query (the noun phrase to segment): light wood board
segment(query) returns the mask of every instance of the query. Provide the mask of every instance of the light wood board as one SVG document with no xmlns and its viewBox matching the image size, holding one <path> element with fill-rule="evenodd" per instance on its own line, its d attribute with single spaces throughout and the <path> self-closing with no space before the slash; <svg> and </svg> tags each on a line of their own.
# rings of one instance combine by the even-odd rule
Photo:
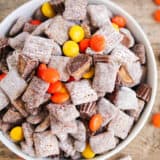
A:
<svg viewBox="0 0 160 160">
<path fill-rule="evenodd" d="M 156 23 L 152 18 L 152 14 L 157 7 L 152 1 L 153 0 L 113 0 L 114 2 L 118 4 L 132 15 L 137 20 L 144 30 L 148 37 L 153 47 L 157 62 L 158 70 L 159 68 L 158 73 L 160 73 L 160 62 L 158 59 L 160 52 L 160 24 Z M 130 154 L 133 158 L 133 160 L 160 160 L 160 129 L 155 129 L 150 123 L 150 118 L 147 123 L 138 136 L 122 151 L 114 157 L 109 160 L 114 160 L 118 157 L 123 154 Z M 0 0 L 0 22 L 4 18 L 15 9 L 22 4 L 28 0 Z M 0 143 L 0 160 L 21 160 L 17 156 L 7 149 L 4 145 Z M 159 85 L 156 100 L 154 107 L 152 112 L 154 113 L 155 112 L 160 111 L 160 87 Z"/>
</svg>

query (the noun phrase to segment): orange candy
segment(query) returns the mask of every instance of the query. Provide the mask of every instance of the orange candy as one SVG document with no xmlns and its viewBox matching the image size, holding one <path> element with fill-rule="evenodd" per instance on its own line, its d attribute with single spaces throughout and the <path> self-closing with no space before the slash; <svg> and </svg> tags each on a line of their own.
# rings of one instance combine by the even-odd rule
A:
<svg viewBox="0 0 160 160">
<path fill-rule="evenodd" d="M 59 80 L 60 80 L 60 76 L 57 70 L 53 68 L 49 68 L 45 69 L 46 68 L 40 68 L 38 72 L 38 76 L 43 80 L 49 83 L 54 83 Z"/>
<path fill-rule="evenodd" d="M 160 0 L 154 0 L 155 4 L 160 5 Z"/>
<path fill-rule="evenodd" d="M 48 69 L 47 68 L 46 64 L 40 64 L 38 70 L 37 75 L 40 77 L 42 70 Z"/>
<path fill-rule="evenodd" d="M 153 113 L 152 119 L 152 123 L 156 128 L 160 128 L 160 113 L 155 113 L 154 115 Z"/>
<path fill-rule="evenodd" d="M 126 21 L 124 17 L 120 16 L 116 16 L 111 19 L 112 23 L 118 24 L 117 25 L 121 28 L 126 27 Z"/>
<path fill-rule="evenodd" d="M 1 74 L 0 75 L 0 82 L 4 77 L 5 79 L 6 73 L 3 73 Z"/>
<path fill-rule="evenodd" d="M 63 84 L 59 81 L 58 81 L 54 83 L 51 83 L 47 92 L 51 94 L 58 92 L 60 92 L 63 86 Z"/>
<path fill-rule="evenodd" d="M 101 126 L 103 121 L 101 114 L 96 114 L 92 116 L 89 122 L 89 127 L 92 132 L 94 132 L 98 130 Z"/>
<path fill-rule="evenodd" d="M 51 100 L 52 102 L 57 104 L 61 104 L 67 101 L 68 99 L 69 101 L 69 97 L 70 97 L 68 93 L 55 93 L 51 98 Z"/>
<path fill-rule="evenodd" d="M 104 36 L 98 35 L 96 35 L 92 37 L 90 41 L 90 45 L 91 49 L 97 52 L 100 52 L 104 50 L 105 48 L 105 44 L 106 44 Z"/>
<path fill-rule="evenodd" d="M 160 9 L 159 9 L 155 11 L 153 17 L 154 15 L 154 19 L 158 22 L 160 22 Z"/>
<path fill-rule="evenodd" d="M 86 51 L 87 47 L 89 47 L 90 39 L 86 39 L 82 40 L 79 44 L 80 52 L 83 53 Z"/>
<path fill-rule="evenodd" d="M 40 25 L 41 23 L 41 21 L 39 20 L 31 20 L 30 23 L 34 25 Z"/>
</svg>

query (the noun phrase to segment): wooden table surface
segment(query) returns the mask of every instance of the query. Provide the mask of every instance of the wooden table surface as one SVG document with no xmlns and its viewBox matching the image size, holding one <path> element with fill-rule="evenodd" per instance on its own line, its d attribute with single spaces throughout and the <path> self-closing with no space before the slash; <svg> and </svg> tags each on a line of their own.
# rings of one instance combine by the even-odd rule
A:
<svg viewBox="0 0 160 160">
<path fill-rule="evenodd" d="M 153 0 L 113 0 L 114 2 L 118 4 L 134 17 L 139 23 L 147 34 L 150 41 L 154 50 L 155 55 L 156 57 L 158 69 L 160 68 L 160 61 L 158 61 L 158 56 L 160 52 L 160 24 L 157 24 L 152 18 L 152 14 L 156 8 L 157 8 L 152 1 Z M 121 153 L 110 159 L 110 160 L 114 160 L 122 154 L 130 154 L 133 158 L 133 160 L 160 160 L 160 129 L 156 129 L 150 125 L 150 121 L 149 119 L 147 123 L 145 126 L 142 130 L 140 134 L 133 140 L 131 144 L 126 147 Z M 0 0 L 0 22 L 4 18 L 12 11 L 22 4 L 28 0 Z M 0 160 L 17 160 L 21 158 L 19 158 L 5 147 L 4 145 L 0 143 Z M 160 111 L 160 100 L 158 96 L 160 96 L 160 87 L 159 85 L 155 105 L 154 103 L 153 113 L 159 111 Z M 160 70 L 157 72 L 159 73 L 160 71 Z"/>
</svg>

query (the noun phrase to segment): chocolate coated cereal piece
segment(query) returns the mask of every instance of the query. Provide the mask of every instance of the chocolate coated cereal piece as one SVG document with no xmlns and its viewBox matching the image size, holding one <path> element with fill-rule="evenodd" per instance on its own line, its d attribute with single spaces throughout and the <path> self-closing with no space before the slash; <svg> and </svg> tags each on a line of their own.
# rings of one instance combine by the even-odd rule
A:
<svg viewBox="0 0 160 160">
<path fill-rule="evenodd" d="M 26 104 L 26 108 L 34 109 L 39 107 L 39 105 L 43 102 L 44 96 L 47 90 L 48 90 L 49 84 L 40 79 L 36 77 L 34 77 L 31 81 L 25 92 L 22 97 L 22 99 Z"/>
<path fill-rule="evenodd" d="M 139 44 L 134 45 L 132 49 L 135 54 L 139 57 L 140 61 L 141 64 L 145 64 L 146 62 L 146 57 L 145 46 L 144 45 L 139 43 Z"/>
<path fill-rule="evenodd" d="M 24 46 L 25 41 L 29 35 L 29 33 L 27 32 L 23 32 L 19 34 L 15 37 L 11 38 L 9 38 L 8 43 L 12 48 L 18 50 L 22 50 Z"/>
<path fill-rule="evenodd" d="M 0 130 L 5 133 L 6 133 L 12 128 L 12 124 L 3 122 L 4 121 L 0 120 Z"/>
<path fill-rule="evenodd" d="M 85 142 L 86 140 L 86 129 L 84 125 L 81 121 L 77 120 L 77 126 L 78 128 L 76 133 L 72 133 L 71 136 L 75 138 L 73 139 L 75 139 L 81 142 Z"/>
<path fill-rule="evenodd" d="M 97 63 L 96 66 L 95 71 L 95 75 L 93 80 L 93 84 L 92 85 L 94 89 L 98 92 L 112 92 L 114 90 L 116 78 L 118 72 L 119 66 L 117 63 L 109 62 L 111 63 Z"/>
<path fill-rule="evenodd" d="M 55 12 L 59 14 L 62 14 L 64 12 L 65 8 L 64 4 L 64 0 L 51 0 L 51 2 L 50 2 L 53 7 Z"/>
<path fill-rule="evenodd" d="M 75 142 L 74 140 L 74 146 L 75 150 L 79 152 L 83 152 L 86 146 L 86 142 L 84 141 L 80 141 L 76 140 Z"/>
<path fill-rule="evenodd" d="M 36 27 L 36 28 L 32 33 L 32 35 L 36 36 L 43 35 L 45 31 L 49 26 L 51 24 L 53 20 L 54 19 L 49 19 L 47 20 Z"/>
<path fill-rule="evenodd" d="M 66 153 L 68 157 L 69 156 L 73 156 L 75 153 L 75 149 L 74 148 L 72 139 L 69 137 L 64 141 L 59 143 L 59 145 L 60 149 Z"/>
<path fill-rule="evenodd" d="M 9 32 L 9 36 L 13 36 L 19 33 L 23 28 L 26 22 L 28 22 L 29 18 L 25 17 L 19 17 L 15 23 L 12 27 L 10 31 Z"/>
<path fill-rule="evenodd" d="M 68 20 L 84 20 L 86 16 L 87 10 L 87 5 L 88 1 L 86 0 L 65 0 L 65 10 L 63 14 L 64 18 Z"/>
<path fill-rule="evenodd" d="M 58 141 L 54 134 L 53 134 L 49 131 L 45 131 L 47 132 L 38 133 L 34 133 L 33 137 L 34 141 L 35 149 L 37 158 L 38 157 L 45 157 L 53 155 L 58 155 L 60 151 L 59 150 L 59 146 Z"/>
<path fill-rule="evenodd" d="M 58 135 L 64 133 L 62 134 L 75 133 L 77 132 L 77 124 L 75 120 L 74 121 L 66 122 L 64 123 L 63 121 L 63 123 L 57 120 L 56 119 L 54 116 L 50 115 L 51 130 L 53 133 L 54 134 L 58 136 Z"/>
<path fill-rule="evenodd" d="M 116 147 L 116 141 L 113 133 L 111 132 L 106 132 L 99 134 L 95 136 L 91 136 L 89 142 L 90 145 L 94 153 L 99 154 L 103 153 L 112 149 Z"/>
<path fill-rule="evenodd" d="M 3 122 L 8 123 L 14 123 L 12 124 L 20 122 L 23 118 L 19 112 L 15 111 L 11 108 L 7 109 L 9 110 L 4 114 L 2 121 L 3 119 Z"/>
<path fill-rule="evenodd" d="M 1 79 L 0 86 L 3 90 L 8 96 L 11 100 L 14 100 L 18 98 L 23 92 L 27 86 L 27 84 L 20 76 L 17 72 L 18 71 L 13 70 L 12 69 L 2 81 Z"/>
<path fill-rule="evenodd" d="M 129 88 L 125 87 L 121 87 L 119 91 L 118 92 L 116 99 L 115 104 L 119 109 L 124 110 L 137 110 L 138 106 L 138 99 L 137 99 L 135 91 Z"/>
<path fill-rule="evenodd" d="M 103 119 L 103 123 L 102 126 L 104 126 L 108 124 L 116 115 L 118 110 L 117 110 L 116 106 L 115 106 L 106 99 L 105 98 L 101 98 L 97 105 L 98 110 L 98 114 L 99 113 L 101 114 Z"/>
<path fill-rule="evenodd" d="M 51 115 L 55 117 L 57 120 L 63 122 L 61 123 L 65 122 L 69 122 L 74 120 L 79 117 L 79 113 L 75 106 L 71 104 L 66 105 L 68 104 L 59 105 L 61 104 L 54 104 L 50 103 L 52 104 L 47 105 L 47 107 Z"/>
<path fill-rule="evenodd" d="M 35 156 L 35 151 L 33 147 L 31 146 L 30 146 L 24 142 L 22 142 L 20 143 L 21 149 L 24 153 L 25 153 L 30 156 Z"/>
<path fill-rule="evenodd" d="M 93 90 L 91 86 L 89 81 L 87 80 L 80 80 L 82 81 L 78 81 L 67 83 L 66 86 L 70 94 L 71 98 L 72 101 L 74 105 L 79 105 L 85 103 L 96 101 L 97 99 L 98 98 L 96 93 L 95 90 Z"/>
<path fill-rule="evenodd" d="M 139 61 L 139 59 L 132 51 L 128 49 L 124 46 L 122 45 L 118 45 L 112 52 L 110 57 L 111 57 L 112 60 L 119 63 L 121 65 L 125 65 L 126 68 L 129 74 L 133 80 L 134 83 L 132 84 L 125 84 L 126 86 L 131 87 L 135 86 L 141 82 L 142 74 L 142 69 L 141 65 Z"/>
<path fill-rule="evenodd" d="M 41 10 L 41 8 L 38 8 L 35 12 L 33 16 L 33 18 L 41 21 L 45 21 L 47 19 L 43 14 Z"/>
<path fill-rule="evenodd" d="M 54 41 L 53 46 L 52 55 L 55 56 L 62 56 L 62 51 L 60 45 L 59 45 L 55 42 Z"/>
<path fill-rule="evenodd" d="M 27 145 L 32 147 L 33 145 L 33 135 L 34 131 L 32 125 L 28 124 L 30 123 L 24 122 L 22 125 L 22 127 L 24 135 L 25 141 Z"/>
<path fill-rule="evenodd" d="M 120 28 L 120 32 L 123 36 L 123 38 L 121 42 L 121 44 L 122 44 L 128 48 L 130 48 L 134 46 L 135 42 L 134 38 L 130 31 L 128 29 L 124 28 Z"/>
<path fill-rule="evenodd" d="M 36 36 L 35 36 L 29 35 L 31 36 L 28 36 L 25 42 L 24 47 L 22 52 L 24 56 L 25 55 L 33 59 L 34 60 L 38 60 L 43 63 L 48 63 L 51 57 L 52 52 L 53 48 L 53 40 L 51 40 L 49 39 Z"/>
<path fill-rule="evenodd" d="M 135 121 L 137 121 L 141 113 L 145 106 L 145 102 L 143 101 L 144 100 L 138 99 L 138 108 L 135 110 L 129 110 L 127 113 L 135 119 Z"/>
<path fill-rule="evenodd" d="M 58 15 L 57 16 L 53 18 L 53 20 L 50 24 L 45 30 L 46 35 L 51 39 L 52 39 L 56 42 L 61 45 L 70 38 L 68 36 L 68 31 L 70 27 L 74 25 L 74 23 L 72 22 L 70 22 L 64 19 L 62 16 Z"/>
<path fill-rule="evenodd" d="M 7 57 L 6 62 L 7 60 L 8 69 L 11 70 L 17 70 L 18 58 L 21 53 L 21 51 L 17 50 L 15 50 L 12 54 Z"/>
<path fill-rule="evenodd" d="M 11 102 L 13 106 L 14 108 L 15 106 L 15 108 L 23 117 L 27 117 L 28 115 L 27 111 L 25 110 L 25 106 L 23 101 L 20 99 L 16 99 L 18 100 L 15 100 Z"/>
<path fill-rule="evenodd" d="M 0 39 L 0 60 L 1 58 L 1 54 L 2 54 L 4 49 L 8 46 L 8 38 L 2 37 Z"/>
<path fill-rule="evenodd" d="M 34 124 L 38 124 L 44 120 L 46 116 L 46 114 L 43 110 L 43 112 L 38 113 L 40 114 L 35 115 L 31 115 L 27 117 L 26 121 L 31 124 L 36 125 Z"/>
<path fill-rule="evenodd" d="M 26 23 L 25 24 L 23 29 L 23 33 L 24 32 L 32 33 L 37 27 L 37 25 L 34 25 L 28 22 Z"/>
<path fill-rule="evenodd" d="M 109 18 L 107 9 L 105 5 L 100 5 L 102 4 L 98 5 L 97 4 L 95 5 L 92 4 L 87 6 L 87 10 L 89 17 L 90 17 L 92 26 L 96 27 L 100 27 L 104 25 L 105 23 L 110 21 Z"/>
<path fill-rule="evenodd" d="M 118 137 L 122 139 L 125 139 L 129 133 L 132 127 L 134 122 L 134 118 L 129 116 L 123 112 L 121 111 L 119 111 L 116 116 L 112 119 L 108 126 L 108 131 L 112 131 L 116 137 Z"/>
<path fill-rule="evenodd" d="M 0 111 L 7 107 L 7 106 L 9 103 L 9 99 L 8 98 L 2 90 L 1 88 L 0 91 Z"/>
<path fill-rule="evenodd" d="M 48 115 L 35 129 L 35 132 L 44 132 L 48 127 L 49 129 L 50 123 L 50 119 Z"/>
</svg>

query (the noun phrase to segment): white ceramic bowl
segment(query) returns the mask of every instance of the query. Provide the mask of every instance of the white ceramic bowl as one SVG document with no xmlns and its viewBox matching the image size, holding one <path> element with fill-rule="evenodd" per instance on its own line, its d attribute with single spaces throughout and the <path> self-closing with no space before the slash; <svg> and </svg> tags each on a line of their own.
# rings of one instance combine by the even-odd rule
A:
<svg viewBox="0 0 160 160">
<path fill-rule="evenodd" d="M 148 72 L 147 81 L 150 85 L 152 88 L 152 94 L 150 102 L 147 105 L 144 111 L 139 120 L 132 130 L 128 137 L 122 142 L 113 150 L 101 156 L 94 158 L 97 160 L 97 159 L 101 159 L 102 160 L 107 159 L 114 155 L 127 146 L 136 136 L 140 131 L 145 124 L 148 118 L 153 106 L 155 99 L 157 87 L 157 73 L 155 60 L 153 51 L 152 50 L 151 46 L 145 34 L 135 20 L 127 13 L 122 9 L 112 2 L 108 0 L 90 0 L 91 3 L 102 3 L 106 5 L 113 13 L 124 16 L 126 18 L 128 27 L 132 32 L 135 37 L 136 37 L 137 41 L 142 42 L 145 46 L 147 53 Z M 42 3 L 46 1 L 47 0 L 32 0 L 17 9 L 13 12 L 1 22 L 0 27 L 0 36 L 2 36 L 6 34 L 9 29 L 16 19 L 20 16 L 28 16 L 30 17 L 33 13 Z M 7 136 L 0 132 L 0 139 L 2 142 L 4 144 L 12 151 L 19 156 L 25 159 L 26 160 L 32 160 L 37 158 L 34 158 L 30 157 L 22 152 L 21 151 L 18 147 L 9 140 L 8 140 Z"/>
</svg>

